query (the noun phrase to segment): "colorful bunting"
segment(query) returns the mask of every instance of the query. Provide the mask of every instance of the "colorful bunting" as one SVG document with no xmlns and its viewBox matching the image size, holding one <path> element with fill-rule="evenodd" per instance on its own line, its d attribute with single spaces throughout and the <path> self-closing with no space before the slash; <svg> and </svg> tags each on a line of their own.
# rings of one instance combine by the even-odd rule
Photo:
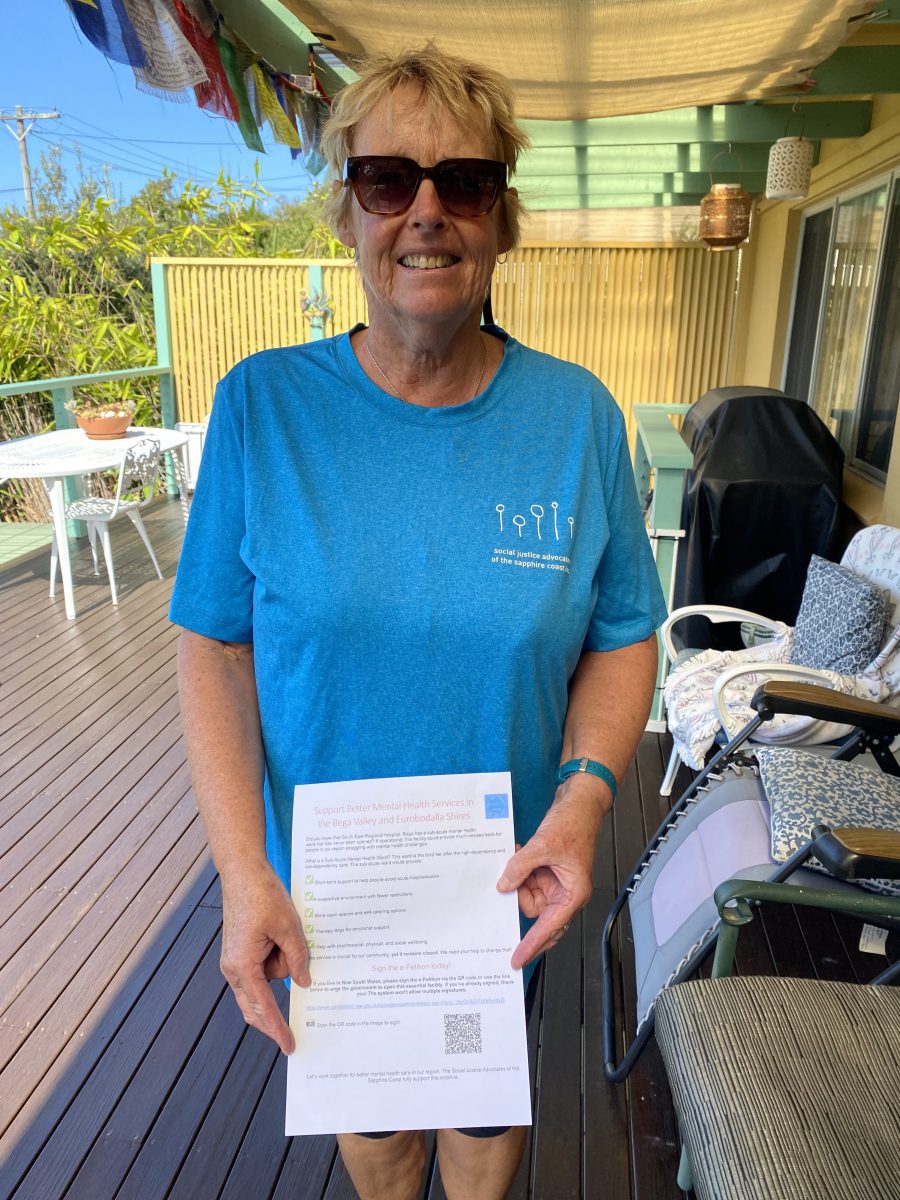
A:
<svg viewBox="0 0 900 1200">
<path fill-rule="evenodd" d="M 202 62 L 181 31 L 173 11 L 161 0 L 122 0 L 143 48 L 145 56 L 144 66 L 134 68 L 137 86 L 153 94 L 164 94 L 166 98 L 175 99 L 176 95 L 197 84 L 209 82 Z"/>
<path fill-rule="evenodd" d="M 182 32 L 202 62 L 207 74 L 207 82 L 197 84 L 194 89 L 198 106 L 223 116 L 235 123 L 239 122 L 239 107 L 224 70 L 214 34 L 214 24 L 208 35 L 204 22 L 181 0 L 172 0 Z"/>
<path fill-rule="evenodd" d="M 238 126 L 245 143 L 248 147 L 261 153 L 265 152 L 241 73 L 238 68 L 236 47 L 226 35 L 225 37 L 221 25 L 216 34 L 216 42 L 228 83 L 237 102 L 239 111 Z"/>
<path fill-rule="evenodd" d="M 317 77 L 312 49 L 308 76 L 292 76 L 274 70 L 229 27 L 211 0 L 66 0 L 82 33 L 109 59 L 132 67 L 138 87 L 170 99 L 180 99 L 192 87 L 198 106 L 237 123 L 246 146 L 260 154 L 265 152 L 259 128 L 267 122 L 275 140 L 290 147 L 292 158 L 302 157 L 308 169 L 317 174 L 325 165 L 318 150 L 322 123 L 331 101 Z"/>
<path fill-rule="evenodd" d="M 301 145 L 299 136 L 295 126 L 289 121 L 279 100 L 270 77 L 257 62 L 252 68 L 257 104 L 257 114 L 267 122 L 276 141 L 299 150 Z"/>
<path fill-rule="evenodd" d="M 115 62 L 138 69 L 145 65 L 144 50 L 121 0 L 97 0 L 91 7 L 82 2 L 74 3 L 70 0 L 69 7 L 82 33 L 108 58 Z"/>
</svg>

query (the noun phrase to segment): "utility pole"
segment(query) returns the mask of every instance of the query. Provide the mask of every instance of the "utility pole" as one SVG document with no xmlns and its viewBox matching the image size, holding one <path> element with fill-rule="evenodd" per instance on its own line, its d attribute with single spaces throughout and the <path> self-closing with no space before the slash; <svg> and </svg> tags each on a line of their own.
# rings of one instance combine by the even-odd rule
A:
<svg viewBox="0 0 900 1200">
<path fill-rule="evenodd" d="M 0 123 L 7 122 L 16 122 L 16 127 L 15 131 L 7 125 L 3 126 L 19 143 L 24 192 L 27 212 L 32 219 L 35 215 L 34 204 L 26 140 L 28 134 L 31 130 L 35 121 L 41 119 L 57 119 L 61 116 L 58 111 L 40 113 L 23 111 L 22 106 L 17 105 L 12 115 L 0 112 Z M 30 122 L 26 129 L 25 120 Z"/>
</svg>

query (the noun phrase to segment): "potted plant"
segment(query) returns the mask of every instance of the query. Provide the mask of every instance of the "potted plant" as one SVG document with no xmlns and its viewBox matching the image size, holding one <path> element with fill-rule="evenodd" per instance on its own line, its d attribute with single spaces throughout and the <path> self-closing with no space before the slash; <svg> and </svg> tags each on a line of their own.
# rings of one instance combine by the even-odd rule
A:
<svg viewBox="0 0 900 1200">
<path fill-rule="evenodd" d="M 135 402 L 131 400 L 121 400 L 111 401 L 96 399 L 71 400 L 65 407 L 68 411 L 72 412 L 78 425 L 85 433 L 88 438 L 94 440 L 109 440 L 122 438 L 130 425 L 135 411 Z"/>
</svg>

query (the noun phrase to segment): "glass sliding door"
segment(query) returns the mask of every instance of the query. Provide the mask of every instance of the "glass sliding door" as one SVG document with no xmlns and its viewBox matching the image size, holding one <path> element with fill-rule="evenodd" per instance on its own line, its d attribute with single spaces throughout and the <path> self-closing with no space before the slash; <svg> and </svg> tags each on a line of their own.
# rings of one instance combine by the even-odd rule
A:
<svg viewBox="0 0 900 1200">
<path fill-rule="evenodd" d="M 868 325 L 874 298 L 878 252 L 885 220 L 888 188 L 885 184 L 837 204 L 832 250 L 826 273 L 814 383 L 810 401 L 814 409 L 840 443 L 849 462 L 855 455 L 856 414 Z"/>
<path fill-rule="evenodd" d="M 815 358 L 816 338 L 822 302 L 823 290 L 828 259 L 833 213 L 833 206 L 824 211 L 808 216 L 804 223 L 798 276 L 790 338 L 787 369 L 783 391 L 789 396 L 804 402 L 809 401 Z"/>
<path fill-rule="evenodd" d="M 900 178 L 895 178 L 888 210 L 888 223 L 881 263 L 861 399 L 859 423 L 855 439 L 854 457 L 857 462 L 882 476 L 887 472 L 900 392 Z"/>
</svg>

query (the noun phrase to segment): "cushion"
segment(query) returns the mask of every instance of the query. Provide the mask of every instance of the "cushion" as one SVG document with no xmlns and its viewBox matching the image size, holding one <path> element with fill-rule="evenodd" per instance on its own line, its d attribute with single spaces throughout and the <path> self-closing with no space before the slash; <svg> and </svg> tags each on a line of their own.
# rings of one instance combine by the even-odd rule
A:
<svg viewBox="0 0 900 1200">
<path fill-rule="evenodd" d="M 756 752 L 763 786 L 769 803 L 773 859 L 782 863 L 809 841 L 812 827 L 820 822 L 828 825 L 900 830 L 900 779 L 854 762 L 838 761 L 795 749 L 777 748 L 759 748 Z M 881 894 L 900 895 L 900 881 L 871 879 L 858 881 L 860 886 Z M 825 870 L 814 858 L 806 865 L 819 870 Z"/>
<path fill-rule="evenodd" d="M 800 608 L 797 619 L 789 662 L 809 667 L 830 670 L 846 675 L 857 675 L 872 663 L 883 644 L 889 599 L 883 590 L 844 567 L 814 555 L 810 562 Z"/>
<path fill-rule="evenodd" d="M 897 1081 L 900 1074 L 900 988 L 800 979 L 744 977 L 696 981 L 675 986 L 659 997 L 655 1031 L 671 1087 L 680 1129 L 694 1174 L 697 1200 L 893 1200 L 900 1195 L 900 1109 L 897 1104 Z"/>
</svg>

